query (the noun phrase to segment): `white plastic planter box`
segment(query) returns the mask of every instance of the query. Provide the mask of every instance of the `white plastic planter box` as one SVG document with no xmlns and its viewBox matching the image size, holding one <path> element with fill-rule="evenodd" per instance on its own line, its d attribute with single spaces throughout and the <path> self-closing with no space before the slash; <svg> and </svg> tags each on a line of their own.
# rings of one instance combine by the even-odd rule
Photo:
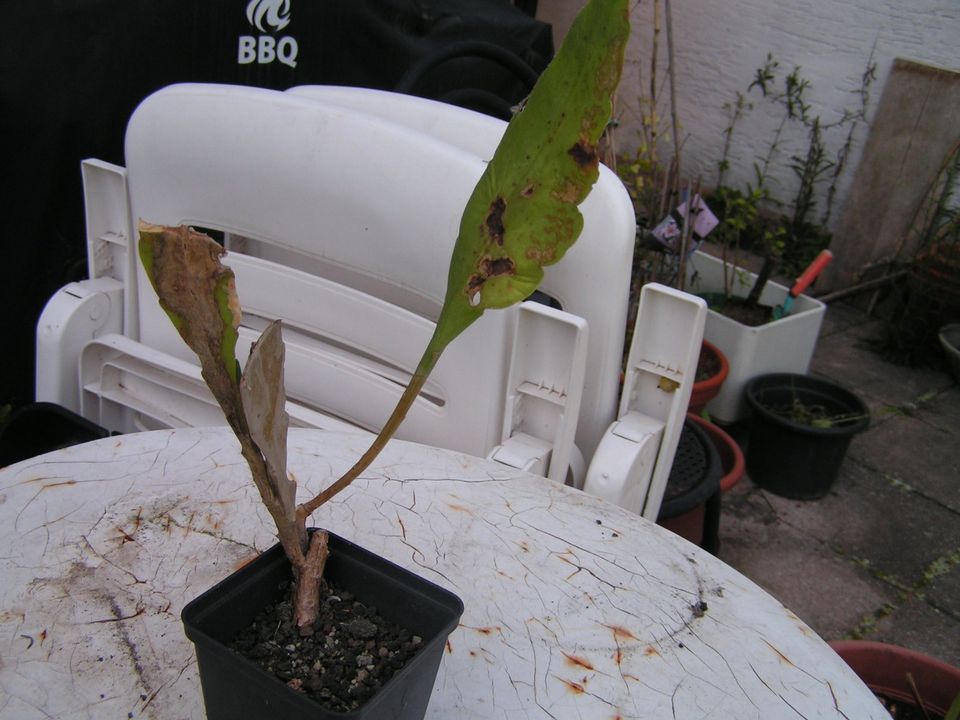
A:
<svg viewBox="0 0 960 720">
<path fill-rule="evenodd" d="M 802 294 L 794 302 L 789 316 L 757 327 L 750 327 L 708 309 L 704 337 L 717 346 L 727 357 L 730 367 L 729 374 L 719 393 L 706 407 L 712 418 L 726 424 L 746 418 L 749 411 L 742 394 L 746 383 L 755 376 L 773 372 L 806 373 L 812 359 L 826 307 L 824 303 Z M 723 261 L 697 250 L 687 266 L 688 291 L 694 293 L 723 292 Z M 756 274 L 733 268 L 732 293 L 738 297 L 746 297 L 756 278 Z M 760 297 L 760 304 L 773 306 L 782 304 L 789 288 L 769 281 Z"/>
</svg>

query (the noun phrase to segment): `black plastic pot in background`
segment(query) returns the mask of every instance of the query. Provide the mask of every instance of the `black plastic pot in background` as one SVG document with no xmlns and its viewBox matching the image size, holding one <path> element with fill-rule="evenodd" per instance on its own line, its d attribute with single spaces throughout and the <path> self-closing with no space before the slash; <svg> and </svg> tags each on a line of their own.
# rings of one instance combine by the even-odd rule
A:
<svg viewBox="0 0 960 720">
<path fill-rule="evenodd" d="M 46 402 L 36 402 L 18 408 L 0 429 L 0 467 L 8 465 L 42 454 L 66 447 L 108 437 L 108 430 L 57 404 Z"/>
<path fill-rule="evenodd" d="M 844 388 L 828 381 L 799 374 L 778 373 L 756 377 L 745 386 L 746 399 L 751 410 L 750 435 L 746 455 L 746 473 L 755 484 L 776 494 L 793 499 L 816 499 L 824 496 L 832 487 L 853 436 L 869 426 L 869 411 L 861 399 Z M 811 407 L 819 407 L 827 417 L 848 417 L 826 427 L 818 427 L 791 419 L 775 411 L 790 407 L 796 402 Z"/>
<path fill-rule="evenodd" d="M 696 423 L 688 418 L 684 424 L 656 523 L 697 545 L 703 545 L 705 521 L 710 500 L 716 498 L 715 502 L 719 504 L 719 483 L 722 472 L 718 451 L 705 430 Z"/>
<path fill-rule="evenodd" d="M 330 554 L 324 577 L 354 594 L 357 600 L 375 608 L 384 619 L 401 625 L 424 640 L 420 651 L 381 688 L 378 694 L 355 711 L 347 713 L 329 711 L 226 646 L 241 629 L 249 625 L 261 609 L 281 597 L 283 581 L 292 577 L 289 563 L 279 543 L 187 605 L 181 613 L 186 635 L 195 645 L 207 720 L 304 720 L 338 719 L 343 720 L 418 720 L 425 715 L 448 634 L 455 629 L 464 606 L 454 594 L 330 532 L 329 537 Z"/>
</svg>

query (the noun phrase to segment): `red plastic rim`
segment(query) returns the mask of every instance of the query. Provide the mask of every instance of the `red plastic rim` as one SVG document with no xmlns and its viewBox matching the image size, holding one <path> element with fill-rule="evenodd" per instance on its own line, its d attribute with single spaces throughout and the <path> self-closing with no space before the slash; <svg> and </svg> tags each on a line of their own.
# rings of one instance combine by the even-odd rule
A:
<svg viewBox="0 0 960 720">
<path fill-rule="evenodd" d="M 724 475 L 720 479 L 720 493 L 725 493 L 732 489 L 742 478 L 745 472 L 745 460 L 743 452 L 736 441 L 726 432 L 714 424 L 692 413 L 688 413 L 687 418 L 696 423 L 708 434 L 718 451 Z"/>
<path fill-rule="evenodd" d="M 908 671 L 912 676 L 928 712 L 944 715 L 960 690 L 960 669 L 937 659 L 899 646 L 873 641 L 830 641 L 830 645 L 871 690 L 890 699 L 915 704 L 906 676 Z"/>
<path fill-rule="evenodd" d="M 702 342 L 703 348 L 716 357 L 720 364 L 720 369 L 717 374 L 694 384 L 688 408 L 690 412 L 698 413 L 703 410 L 707 403 L 718 394 L 722 385 L 729 373 L 729 364 L 725 355 L 714 345 L 704 339 Z"/>
</svg>

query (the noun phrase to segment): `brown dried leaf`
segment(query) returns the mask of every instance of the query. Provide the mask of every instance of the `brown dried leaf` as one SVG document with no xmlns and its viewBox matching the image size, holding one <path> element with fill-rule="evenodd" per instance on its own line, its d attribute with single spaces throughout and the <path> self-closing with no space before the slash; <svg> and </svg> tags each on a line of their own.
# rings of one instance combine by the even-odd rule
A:
<svg viewBox="0 0 960 720">
<path fill-rule="evenodd" d="M 172 227 L 146 224 L 140 221 L 140 255 L 147 275 L 157 293 L 161 306 L 168 314 L 183 339 L 199 358 L 204 380 L 219 403 L 232 427 L 237 428 L 241 411 L 237 389 L 239 375 L 234 353 L 241 313 L 232 270 L 221 264 L 220 258 L 226 251 L 209 237 L 186 226 Z"/>
<path fill-rule="evenodd" d="M 268 480 L 286 513 L 292 517 L 295 513 L 296 484 L 288 478 L 286 469 L 288 416 L 285 410 L 285 400 L 283 364 L 285 355 L 280 320 L 271 323 L 252 347 L 240 384 L 240 392 L 243 410 L 250 436 L 264 457 L 268 472 Z"/>
</svg>

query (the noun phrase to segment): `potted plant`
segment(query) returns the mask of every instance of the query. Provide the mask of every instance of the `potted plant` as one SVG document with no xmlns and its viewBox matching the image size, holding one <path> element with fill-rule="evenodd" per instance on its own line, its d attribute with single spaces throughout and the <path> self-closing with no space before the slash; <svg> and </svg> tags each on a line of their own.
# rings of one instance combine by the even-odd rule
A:
<svg viewBox="0 0 960 720">
<path fill-rule="evenodd" d="M 905 277 L 905 281 L 894 286 L 892 308 L 884 323 L 884 332 L 878 343 L 885 357 L 900 364 L 914 365 L 928 362 L 939 335 L 940 344 L 949 352 L 950 344 L 940 332 L 944 325 L 954 322 L 960 314 L 960 210 L 957 203 L 957 192 L 960 187 L 960 141 L 950 149 L 942 162 L 936 177 L 921 202 L 912 225 L 893 263 L 889 277 L 897 277 L 896 267 Z M 906 260 L 901 256 L 913 252 L 913 257 Z"/>
<path fill-rule="evenodd" d="M 923 654 L 891 644 L 869 641 L 845 640 L 831 641 L 830 645 L 874 693 L 878 695 L 894 718 L 926 718 L 930 720 L 956 719 L 960 714 L 960 669 Z"/>
<path fill-rule="evenodd" d="M 705 409 L 707 404 L 720 392 L 721 388 L 729 373 L 729 364 L 726 356 L 716 345 L 704 339 L 701 346 L 694 383 L 688 407 L 688 412 L 699 416 Z"/>
<path fill-rule="evenodd" d="M 188 228 L 140 224 L 140 258 L 162 306 L 189 347 L 198 354 L 203 376 L 237 437 L 254 482 L 276 526 L 280 544 L 190 604 L 183 612 L 187 635 L 195 642 L 208 717 L 268 717 L 329 716 L 306 693 L 322 698 L 326 684 L 311 677 L 269 677 L 250 660 L 225 647 L 247 625 L 263 626 L 257 612 L 283 599 L 277 583 L 289 585 L 289 594 L 270 627 L 271 641 L 296 655 L 332 622 L 321 614 L 326 605 L 341 604 L 320 594 L 324 583 L 336 584 L 361 601 L 379 600 L 385 620 L 405 623 L 414 658 L 426 667 L 412 671 L 409 663 L 390 680 L 379 668 L 380 658 L 347 656 L 348 695 L 373 674 L 380 690 L 351 717 L 422 717 L 447 635 L 455 625 L 463 606 L 450 594 L 322 530 L 311 531 L 306 525 L 311 513 L 344 489 L 370 464 L 396 430 L 444 348 L 488 308 L 504 308 L 531 295 L 543 277 L 543 266 L 557 262 L 578 236 L 583 221 L 577 208 L 598 178 L 598 143 L 607 126 L 629 31 L 627 0 L 591 0 L 573 24 L 564 44 L 510 125 L 466 206 L 451 261 L 445 300 L 433 335 L 410 382 L 383 429 L 353 467 L 314 498 L 296 505 L 296 482 L 286 474 L 286 418 L 283 382 L 284 349 L 279 321 L 272 322 L 255 343 L 243 371 L 234 356 L 241 310 L 231 270 L 219 261 L 225 251 L 209 238 Z M 371 624 L 368 607 L 339 637 L 366 635 Z M 288 643 L 274 642 L 280 629 L 290 633 Z M 336 703 L 332 712 L 355 711 Z"/>
<path fill-rule="evenodd" d="M 743 399 L 743 387 L 753 377 L 770 371 L 805 373 L 812 359 L 826 307 L 822 302 L 803 294 L 795 296 L 790 314 L 774 320 L 773 308 L 783 303 L 790 294 L 790 288 L 769 280 L 755 304 L 763 318 L 762 324 L 748 324 L 713 304 L 708 308 L 704 337 L 726 355 L 730 369 L 726 380 L 708 407 L 712 418 L 723 423 L 732 423 L 747 417 L 747 408 Z M 757 282 L 757 275 L 725 264 L 722 260 L 697 250 L 687 266 L 690 281 L 687 287 L 692 292 L 710 294 L 723 288 L 725 274 L 735 271 L 731 292 L 736 297 L 745 298 Z"/>
<path fill-rule="evenodd" d="M 656 280 L 706 297 L 709 306 L 704 337 L 726 355 L 731 370 L 709 407 L 712 418 L 730 424 L 747 416 L 741 393 L 746 380 L 766 372 L 807 372 L 826 306 L 804 295 L 796 298 L 791 311 L 775 315 L 773 310 L 791 296 L 786 286 L 770 281 L 775 271 L 796 274 L 830 243 L 828 224 L 835 195 L 856 131 L 864 121 L 875 66 L 870 61 L 861 79 L 858 106 L 845 110 L 839 120 L 826 122 L 815 112 L 807 97 L 810 85 L 797 68 L 781 77 L 779 63 L 771 56 L 758 68 L 746 94 L 737 92 L 736 102 L 724 105 L 729 114 L 715 186 L 704 190 L 716 214 L 703 201 L 700 184 L 682 181 L 678 147 L 670 167 L 660 165 L 650 140 L 659 136 L 653 84 L 649 103 L 642 98 L 641 141 L 635 158 L 624 163 L 622 174 L 636 205 L 640 232 L 635 266 L 639 283 Z M 726 184 L 726 174 L 730 168 L 736 125 L 754 105 L 747 98 L 751 92 L 770 107 L 774 125 L 767 149 L 754 165 L 754 180 L 741 189 Z M 796 176 L 796 189 L 789 201 L 779 201 L 773 193 L 775 170 L 785 167 Z M 750 273 L 739 264 L 739 252 L 747 248 L 762 257 L 760 272 Z M 801 137 L 806 142 L 805 151 L 788 157 L 783 147 Z M 718 257 L 699 250 L 707 235 L 719 248 Z M 675 110 L 672 114 L 675 137 L 677 128 Z"/>
<path fill-rule="evenodd" d="M 825 380 L 798 374 L 775 373 L 760 376 L 747 383 L 745 390 L 746 400 L 752 412 L 749 443 L 746 455 L 746 473 L 758 485 L 779 495 L 796 499 L 815 499 L 824 496 L 833 484 L 851 439 L 869 425 L 869 410 L 860 398 L 845 388 Z"/>
</svg>

